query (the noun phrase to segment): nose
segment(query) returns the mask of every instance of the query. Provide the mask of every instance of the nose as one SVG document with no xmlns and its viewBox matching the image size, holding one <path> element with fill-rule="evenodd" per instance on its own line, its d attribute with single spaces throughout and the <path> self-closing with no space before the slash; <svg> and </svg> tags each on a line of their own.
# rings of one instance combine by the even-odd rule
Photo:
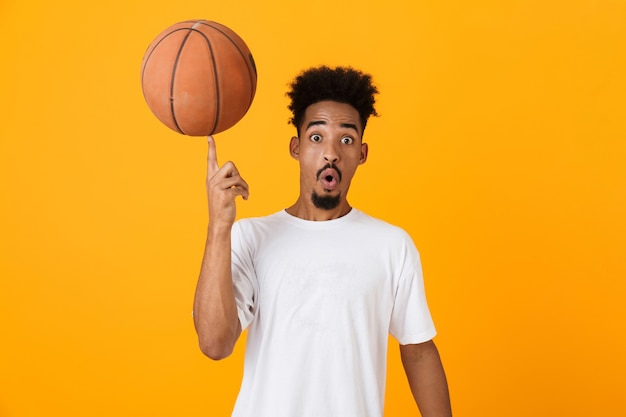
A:
<svg viewBox="0 0 626 417">
<path fill-rule="evenodd" d="M 336 148 L 337 145 L 329 141 L 326 145 L 326 146 L 324 150 L 324 159 L 329 163 L 336 164 L 339 160 L 339 153 L 337 149 Z"/>
</svg>

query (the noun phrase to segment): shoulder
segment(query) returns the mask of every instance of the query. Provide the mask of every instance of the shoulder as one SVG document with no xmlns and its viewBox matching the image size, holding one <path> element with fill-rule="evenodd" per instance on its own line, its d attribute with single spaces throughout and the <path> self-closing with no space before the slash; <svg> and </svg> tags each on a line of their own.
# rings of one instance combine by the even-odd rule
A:
<svg viewBox="0 0 626 417">
<path fill-rule="evenodd" d="M 283 211 L 279 211 L 268 215 L 254 217 L 242 218 L 237 220 L 234 224 L 245 225 L 250 225 L 263 224 L 275 222 L 279 221 L 283 216 Z"/>
<path fill-rule="evenodd" d="M 402 242 L 413 241 L 407 231 L 399 226 L 390 223 L 384 220 L 372 216 L 360 210 L 356 210 L 353 217 L 355 225 L 366 228 L 371 232 L 376 233 L 383 237 L 393 240 L 404 241 Z"/>
<path fill-rule="evenodd" d="M 270 232 L 280 225 L 284 223 L 284 219 L 285 217 L 283 212 L 278 212 L 265 216 L 246 218 L 240 219 L 235 222 L 232 229 L 233 236 L 241 235 L 246 236 L 254 236 Z"/>
<path fill-rule="evenodd" d="M 395 260 L 404 262 L 408 260 L 413 260 L 410 262 L 419 262 L 420 255 L 418 250 L 411 235 L 403 228 L 359 211 L 356 221 L 360 224 L 361 235 L 364 241 L 369 242 L 379 248 L 380 253 L 386 255 Z"/>
</svg>

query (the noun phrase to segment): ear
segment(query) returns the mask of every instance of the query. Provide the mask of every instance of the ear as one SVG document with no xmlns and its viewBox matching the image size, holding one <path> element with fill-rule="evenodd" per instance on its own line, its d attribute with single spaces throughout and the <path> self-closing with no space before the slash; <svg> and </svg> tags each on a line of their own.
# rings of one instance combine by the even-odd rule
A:
<svg viewBox="0 0 626 417">
<path fill-rule="evenodd" d="M 299 155 L 300 141 L 299 137 L 295 136 L 291 138 L 289 147 L 290 149 L 290 154 L 294 159 L 299 160 Z"/>
<path fill-rule="evenodd" d="M 366 143 L 362 143 L 361 146 L 361 157 L 359 163 L 360 164 L 362 164 L 366 162 L 368 154 L 368 144 Z"/>
</svg>

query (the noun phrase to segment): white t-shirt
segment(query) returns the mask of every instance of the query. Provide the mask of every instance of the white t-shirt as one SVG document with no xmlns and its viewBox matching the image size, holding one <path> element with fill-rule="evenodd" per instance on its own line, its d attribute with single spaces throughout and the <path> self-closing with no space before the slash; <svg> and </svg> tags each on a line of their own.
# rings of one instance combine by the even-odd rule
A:
<svg viewBox="0 0 626 417">
<path fill-rule="evenodd" d="M 266 217 L 240 220 L 232 228 L 233 281 L 241 326 L 248 329 L 242 385 L 232 417 L 380 417 L 383 413 L 388 338 L 389 332 L 402 344 L 421 343 L 434 338 L 435 330 L 426 301 L 419 255 L 409 235 L 401 229 L 353 209 L 347 215 L 334 220 L 317 222 L 300 219 L 282 211 Z"/>
</svg>

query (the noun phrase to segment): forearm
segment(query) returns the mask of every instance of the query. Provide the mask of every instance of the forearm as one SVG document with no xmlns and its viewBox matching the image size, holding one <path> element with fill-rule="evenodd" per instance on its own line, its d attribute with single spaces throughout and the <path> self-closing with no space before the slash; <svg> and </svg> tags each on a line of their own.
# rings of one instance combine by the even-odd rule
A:
<svg viewBox="0 0 626 417">
<path fill-rule="evenodd" d="M 437 348 L 433 342 L 431 341 L 418 345 L 413 345 L 401 346 L 401 355 L 402 361 L 409 383 L 412 393 L 421 413 L 422 417 L 449 417 L 452 415 L 447 381 Z"/>
<path fill-rule="evenodd" d="M 209 226 L 206 245 L 194 300 L 194 322 L 201 349 L 205 354 L 213 359 L 221 359 L 230 355 L 241 332 L 235 300 L 232 281 L 231 260 L 230 227 L 217 228 Z"/>
</svg>

